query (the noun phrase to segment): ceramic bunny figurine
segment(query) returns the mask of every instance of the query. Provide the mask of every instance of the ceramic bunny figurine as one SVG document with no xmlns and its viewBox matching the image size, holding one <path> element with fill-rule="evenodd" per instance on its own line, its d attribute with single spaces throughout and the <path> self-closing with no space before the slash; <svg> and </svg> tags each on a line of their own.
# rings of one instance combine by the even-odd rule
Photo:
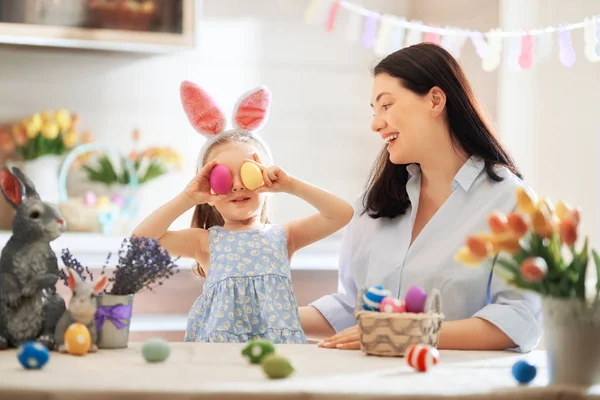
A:
<svg viewBox="0 0 600 400">
<path fill-rule="evenodd" d="M 12 235 L 2 250 L 0 257 L 0 348 L 17 347 L 27 341 L 36 340 L 53 350 L 54 346 L 54 332 L 56 324 L 65 309 L 65 301 L 56 291 L 56 283 L 58 279 L 58 267 L 57 258 L 49 243 L 59 237 L 66 229 L 66 223 L 55 207 L 41 200 L 32 182 L 17 168 L 4 168 L 0 173 L 0 188 L 8 202 L 16 211 L 12 225 Z"/>
<path fill-rule="evenodd" d="M 95 315 L 97 308 L 96 296 L 106 287 L 107 281 L 107 276 L 103 276 L 96 284 L 92 282 L 88 283 L 84 282 L 78 274 L 70 269 L 68 269 L 68 287 L 72 292 L 72 296 L 68 308 L 61 317 L 56 326 L 55 333 L 55 341 L 59 352 L 67 352 L 66 348 L 64 344 L 64 336 L 67 329 L 72 323 L 81 323 L 87 327 L 91 337 L 91 344 L 89 352 L 93 352 L 97 351 L 97 335 L 95 319 Z"/>
</svg>

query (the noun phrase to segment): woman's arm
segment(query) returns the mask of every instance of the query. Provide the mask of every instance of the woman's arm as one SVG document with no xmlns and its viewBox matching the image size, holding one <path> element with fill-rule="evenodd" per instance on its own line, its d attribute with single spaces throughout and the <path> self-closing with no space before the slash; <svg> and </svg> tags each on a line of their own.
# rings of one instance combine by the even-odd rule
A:
<svg viewBox="0 0 600 400">
<path fill-rule="evenodd" d="M 320 340 L 335 334 L 335 331 L 326 318 L 321 313 L 321 312 L 311 305 L 307 306 L 299 307 L 301 325 L 307 336 L 312 339 L 318 339 Z"/>
<path fill-rule="evenodd" d="M 503 350 L 515 347 L 514 342 L 503 332 L 497 327 L 488 321 L 478 318 L 471 318 L 463 320 L 443 322 L 439 336 L 438 349 L 465 350 Z M 331 348 L 336 348 L 344 350 L 360 350 L 360 335 L 358 327 L 356 325 L 343 331 L 338 334 L 327 338 L 319 344 L 320 347 Z"/>
</svg>

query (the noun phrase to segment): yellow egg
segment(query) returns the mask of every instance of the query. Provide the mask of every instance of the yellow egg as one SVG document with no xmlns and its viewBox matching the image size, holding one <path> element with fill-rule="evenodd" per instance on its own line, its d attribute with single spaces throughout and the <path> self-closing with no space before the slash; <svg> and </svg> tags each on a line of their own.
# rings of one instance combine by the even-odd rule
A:
<svg viewBox="0 0 600 400">
<path fill-rule="evenodd" d="M 91 345 L 91 336 L 86 326 L 80 323 L 74 323 L 70 325 L 65 333 L 64 340 L 65 346 L 68 353 L 72 355 L 85 355 L 88 351 Z"/>
<path fill-rule="evenodd" d="M 96 206 L 98 208 L 103 208 L 108 206 L 110 202 L 110 199 L 106 196 L 102 196 L 97 199 Z"/>
<path fill-rule="evenodd" d="M 240 174 L 242 182 L 247 189 L 252 190 L 259 188 L 263 183 L 263 176 L 261 171 L 257 165 L 253 163 L 247 162 L 241 166 Z"/>
</svg>

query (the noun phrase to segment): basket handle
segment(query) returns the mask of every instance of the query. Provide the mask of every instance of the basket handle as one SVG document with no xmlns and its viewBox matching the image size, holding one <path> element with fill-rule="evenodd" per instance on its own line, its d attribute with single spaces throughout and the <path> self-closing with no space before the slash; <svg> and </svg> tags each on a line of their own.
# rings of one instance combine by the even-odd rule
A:
<svg viewBox="0 0 600 400">
<path fill-rule="evenodd" d="M 437 289 L 432 289 L 431 293 L 430 294 L 427 299 L 426 310 L 430 313 L 441 313 L 441 294 L 439 290 Z"/>
</svg>

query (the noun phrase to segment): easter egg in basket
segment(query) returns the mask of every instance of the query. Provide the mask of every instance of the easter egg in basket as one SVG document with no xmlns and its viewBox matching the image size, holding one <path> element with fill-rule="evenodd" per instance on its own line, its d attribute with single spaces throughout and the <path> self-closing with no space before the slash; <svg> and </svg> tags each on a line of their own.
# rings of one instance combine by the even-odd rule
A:
<svg viewBox="0 0 600 400">
<path fill-rule="evenodd" d="M 381 302 L 380 307 L 380 312 L 387 313 L 401 313 L 406 311 L 406 306 L 402 300 L 389 296 L 384 298 Z"/>
<path fill-rule="evenodd" d="M 363 295 L 363 306 L 364 310 L 371 311 L 380 311 L 380 306 L 383 299 L 389 296 L 391 296 L 391 292 L 380 285 L 378 285 L 369 288 Z"/>
<path fill-rule="evenodd" d="M 89 331 L 86 326 L 80 323 L 72 323 L 68 328 L 65 333 L 64 339 L 65 347 L 68 353 L 72 355 L 86 355 L 91 346 L 91 336 Z"/>
<path fill-rule="evenodd" d="M 439 351 L 433 346 L 425 344 L 412 344 L 406 351 L 405 355 L 408 365 L 420 372 L 426 372 L 438 363 L 439 359 Z"/>
<path fill-rule="evenodd" d="M 425 306 L 427 298 L 427 294 L 424 289 L 418 286 L 413 286 L 409 288 L 405 297 L 406 311 L 412 313 L 421 313 L 425 311 Z"/>
<path fill-rule="evenodd" d="M 228 168 L 222 165 L 216 165 L 212 170 L 209 178 L 211 189 L 217 194 L 223 194 L 228 193 L 231 189 L 233 183 L 231 173 Z"/>
</svg>

